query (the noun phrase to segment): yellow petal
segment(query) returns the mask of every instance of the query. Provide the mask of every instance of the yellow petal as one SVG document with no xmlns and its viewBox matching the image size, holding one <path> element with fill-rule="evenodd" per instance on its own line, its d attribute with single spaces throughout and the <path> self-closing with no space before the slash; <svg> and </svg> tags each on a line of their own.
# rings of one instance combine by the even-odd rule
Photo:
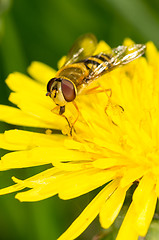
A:
<svg viewBox="0 0 159 240">
<path fill-rule="evenodd" d="M 6 80 L 6 82 L 10 89 L 16 92 L 27 92 L 29 96 L 30 92 L 31 93 L 37 94 L 41 92 L 42 91 L 43 93 L 44 86 L 41 84 L 33 80 L 27 76 L 21 73 L 17 72 L 13 73 L 11 73 Z"/>
<path fill-rule="evenodd" d="M 24 180 L 21 180 L 14 177 L 12 177 L 13 181 L 18 184 L 24 187 L 31 188 L 37 188 L 41 186 L 43 190 L 44 188 L 45 190 L 45 186 L 48 185 L 48 184 L 58 180 L 60 178 L 64 176 L 64 172 L 54 167 L 52 167 L 31 177 Z"/>
<path fill-rule="evenodd" d="M 16 194 L 15 198 L 22 202 L 33 202 L 43 200 L 47 198 L 51 197 L 57 194 L 57 191 L 52 189 L 50 193 L 51 194 L 45 194 L 47 193 L 43 194 L 40 190 L 42 189 L 40 188 L 36 188 L 34 189 L 33 189 L 23 192 Z"/>
<path fill-rule="evenodd" d="M 10 150 L 22 150 L 26 149 L 26 146 L 22 144 L 17 144 L 19 143 L 15 144 L 13 143 L 15 142 L 11 142 L 11 143 L 6 140 L 4 136 L 4 134 L 0 134 L 0 148 Z"/>
<path fill-rule="evenodd" d="M 52 100 L 51 105 L 49 101 L 48 104 L 44 102 L 42 102 L 43 99 L 41 98 L 41 102 L 31 101 L 31 98 L 29 102 L 27 99 L 28 98 L 21 98 L 19 102 L 17 100 L 17 94 L 11 94 L 10 97 L 11 97 L 10 100 L 15 104 L 25 113 L 37 119 L 41 120 L 41 122 L 45 122 L 50 128 L 57 129 L 55 128 L 59 129 L 63 128 L 67 123 L 67 121 L 61 116 L 51 111 L 55 106 L 55 105 Z"/>
<path fill-rule="evenodd" d="M 0 134 L 0 147 L 3 148 L 10 150 L 28 150 L 38 146 L 40 146 L 53 147 L 51 146 L 58 147 L 60 144 L 62 147 L 63 143 L 63 142 L 66 137 L 61 134 L 54 134 L 49 135 L 47 134 L 43 134 L 32 132 L 20 130 L 8 130 L 10 131 L 5 131 L 5 133 L 4 134 Z"/>
<path fill-rule="evenodd" d="M 123 45 L 128 46 L 130 46 L 134 44 L 134 40 L 133 42 L 130 38 L 125 38 L 123 44 Z"/>
<path fill-rule="evenodd" d="M 156 192 L 158 199 L 159 197 L 159 176 L 157 177 L 156 186 Z"/>
<path fill-rule="evenodd" d="M 107 52 L 111 51 L 111 47 L 104 41 L 100 41 L 97 46 L 96 51 L 95 49 L 94 55 L 99 54 L 101 52 Z"/>
<path fill-rule="evenodd" d="M 12 177 L 13 180 L 16 184 L 12 186 L 2 189 L 0 189 L 0 194 L 4 194 L 17 191 L 18 190 L 20 190 L 24 188 L 33 188 L 33 189 L 23 192 L 20 193 L 16 195 L 16 198 L 21 201 L 38 201 L 44 199 L 45 199 L 54 195 L 58 192 L 57 191 L 59 183 L 59 181 L 61 185 L 60 177 L 61 179 L 63 176 L 63 172 L 60 171 L 56 168 L 51 168 L 33 176 L 25 180 L 20 180 L 14 177 Z"/>
<path fill-rule="evenodd" d="M 84 169 L 87 164 L 89 167 L 90 163 L 89 161 L 87 162 L 86 160 L 83 164 L 82 161 L 76 163 L 74 162 L 73 161 L 68 163 L 64 162 L 64 163 L 57 161 L 53 161 L 53 165 L 59 169 L 61 169 L 63 171 L 76 171 Z"/>
<path fill-rule="evenodd" d="M 30 102 L 34 102 L 39 104 L 40 105 L 41 105 L 47 109 L 51 110 L 52 109 L 55 107 L 55 103 L 52 100 L 52 99 L 46 96 L 46 91 L 42 90 L 44 91 L 37 94 L 33 93 L 30 93 L 29 95 L 29 99 L 28 97 L 28 93 L 26 92 L 22 93 L 24 92 L 12 92 L 9 97 L 9 101 L 17 105 L 18 106 L 25 102 L 26 104 L 30 104 Z"/>
<path fill-rule="evenodd" d="M 157 198 L 154 187 L 150 192 L 149 189 L 149 185 L 148 188 L 148 192 L 149 194 L 146 193 L 146 185 L 142 193 L 142 188 L 139 194 L 139 190 L 135 190 L 137 191 L 136 195 L 133 199 L 133 202 L 132 202 L 121 226 L 117 237 L 117 240 L 122 240 L 127 239 L 128 235 L 130 240 L 138 239 L 139 236 L 145 236 L 146 234 L 151 221 L 154 214 L 155 209 L 157 200 Z M 138 197 L 140 194 L 140 202 L 138 198 Z"/>
<path fill-rule="evenodd" d="M 47 121 L 45 122 L 40 119 L 35 117 L 33 114 L 31 115 L 23 112 L 19 109 L 13 107 L 2 105 L 0 105 L 0 121 L 3 121 L 8 123 L 11 124 L 23 126 L 39 127 L 44 128 L 53 128 L 54 123 Z M 55 125 L 57 125 L 56 123 Z"/>
<path fill-rule="evenodd" d="M 112 180 L 115 175 L 115 171 L 99 171 L 95 169 L 91 169 L 85 170 L 84 169 L 80 171 L 75 173 L 76 174 L 70 174 L 70 176 L 65 179 L 64 179 L 62 187 L 59 190 L 59 197 L 66 200 L 67 199 L 69 199 L 77 197 L 93 190 Z"/>
<path fill-rule="evenodd" d="M 27 131 L 21 130 L 8 130 L 10 131 L 5 131 L 4 135 L 6 140 L 9 142 L 14 142 L 14 144 L 24 144 L 28 146 L 34 145 L 33 146 L 33 147 L 38 146 L 55 147 L 56 145 L 59 146 L 59 144 L 62 145 L 64 140 L 68 138 L 67 137 L 61 134 L 49 134 L 51 135 L 40 133 Z"/>
<path fill-rule="evenodd" d="M 137 213 L 136 218 L 136 227 L 137 231 L 140 236 L 145 236 L 148 230 L 150 224 L 154 215 L 155 210 L 157 201 L 157 197 L 154 189 L 150 192 L 149 196 L 144 196 L 144 193 L 143 195 L 144 203 L 143 207 L 142 205 L 140 205 L 140 209 L 141 209 L 139 213 Z M 134 200 L 135 207 L 136 209 L 136 204 Z"/>
<path fill-rule="evenodd" d="M 38 154 L 36 150 L 35 150 L 31 152 L 30 153 L 30 149 L 29 151 L 24 151 L 12 152 L 5 155 L 1 158 L 0 165 L 0 171 L 2 171 L 14 168 L 20 168 L 36 166 L 42 165 L 50 163 L 50 160 L 44 158 L 44 155 L 43 158 L 40 158 L 40 154 Z"/>
<path fill-rule="evenodd" d="M 148 60 L 150 63 L 151 64 L 155 64 L 156 66 L 156 60 L 159 56 L 158 50 L 157 49 L 153 42 L 149 41 L 146 45 L 147 49 L 146 50 L 146 55 L 148 59 Z"/>
<path fill-rule="evenodd" d="M 29 202 L 42 200 L 50 197 L 57 194 L 58 192 L 59 186 L 62 185 L 62 182 L 64 174 L 65 173 L 58 173 L 52 176 L 48 176 L 48 177 L 44 179 L 40 179 L 37 175 L 36 180 L 31 179 L 27 179 L 23 181 L 14 178 L 13 180 L 24 187 L 33 187 L 33 189 L 23 192 L 18 193 L 15 197 L 20 201 L 23 202 Z"/>
<path fill-rule="evenodd" d="M 1 161 L 0 162 L 0 171 L 9 169 L 14 168 L 21 168 L 35 166 L 42 165 L 50 163 L 58 162 L 63 161 L 61 162 L 73 161 L 90 160 L 91 156 L 87 153 L 78 152 L 73 150 L 69 150 L 65 149 L 62 147 L 36 147 L 32 149 L 27 151 L 21 151 L 13 152 L 9 153 L 2 157 Z"/>
<path fill-rule="evenodd" d="M 105 158 L 100 158 L 94 161 L 93 164 L 94 167 L 103 169 L 110 168 L 116 166 L 121 166 L 126 165 L 128 164 L 126 160 L 127 159 L 114 158 L 109 157 Z"/>
<path fill-rule="evenodd" d="M 133 195 L 133 200 L 135 204 L 136 208 L 136 211 L 140 211 L 141 210 L 141 206 L 144 206 L 146 204 L 148 197 L 149 199 L 150 193 L 151 193 L 155 183 L 152 175 L 151 174 L 148 174 L 144 175 L 142 179 L 141 178 L 140 182 Z"/>
<path fill-rule="evenodd" d="M 42 177 L 39 175 L 33 177 L 25 180 L 21 180 L 14 178 L 13 177 L 14 182 L 18 183 L 24 187 L 34 188 L 35 189 L 31 190 L 17 194 L 16 198 L 17 198 L 21 201 L 36 201 L 44 199 L 50 197 L 59 192 L 60 196 L 62 195 L 63 199 L 69 199 L 83 194 L 99 186 L 99 182 L 101 186 L 104 182 L 105 183 L 111 179 L 110 177 L 110 173 L 106 174 L 102 179 L 102 175 L 96 174 L 94 177 L 100 180 L 96 181 L 93 181 L 93 177 L 88 178 L 87 174 L 88 176 L 93 174 L 93 169 L 92 169 L 77 171 L 70 173 L 69 171 L 67 172 L 63 172 L 65 171 L 58 172 L 56 168 L 55 169 L 51 171 L 52 175 L 45 176 L 46 173 L 44 172 Z M 80 179 L 84 179 L 88 182 L 84 182 Z M 73 187 L 74 191 L 70 190 Z M 109 174 L 109 180 L 108 178 L 107 174 L 108 176 Z M 102 182 L 103 178 L 105 180 Z M 89 179 L 85 179 L 86 177 Z"/>
<path fill-rule="evenodd" d="M 46 85 L 49 80 L 55 76 L 56 72 L 54 69 L 45 64 L 40 62 L 34 61 L 34 63 L 33 61 L 29 67 L 28 66 L 28 71 L 30 75 L 30 76 L 39 81 L 45 85 Z"/>
<path fill-rule="evenodd" d="M 125 197 L 127 189 L 131 186 L 129 185 L 128 187 L 124 188 L 118 187 L 115 191 L 105 203 L 102 207 L 100 213 L 99 218 L 100 216 L 100 222 L 103 228 L 109 228 L 114 221 L 117 216 L 118 215 L 121 208 L 123 204 Z"/>
<path fill-rule="evenodd" d="M 131 204 L 127 212 L 123 222 L 119 230 L 116 240 L 138 240 L 139 235 L 136 230 L 134 223 L 135 215 L 134 211 L 133 204 Z"/>
<path fill-rule="evenodd" d="M 14 185 L 1 189 L 0 190 L 0 195 L 8 194 L 13 192 L 22 190 L 24 187 L 18 184 L 14 184 Z"/>
<path fill-rule="evenodd" d="M 128 185 L 142 177 L 146 172 L 147 170 L 141 167 L 132 167 L 134 168 L 129 167 L 131 168 L 126 168 L 125 172 L 124 173 L 123 177 L 120 183 L 121 187 L 124 187 Z"/>
<path fill-rule="evenodd" d="M 119 182 L 120 181 L 116 180 L 106 186 L 91 202 L 84 210 L 81 214 L 72 224 L 66 231 L 66 232 L 61 235 L 58 239 L 59 240 L 65 240 L 67 239 L 72 240 L 78 237 L 88 226 L 95 218 L 98 214 L 102 205 L 103 205 L 105 201 L 114 191 L 117 187 Z"/>
<path fill-rule="evenodd" d="M 58 64 L 58 69 L 60 69 L 65 63 L 67 58 L 68 57 L 64 56 L 59 60 L 57 66 Z"/>
</svg>

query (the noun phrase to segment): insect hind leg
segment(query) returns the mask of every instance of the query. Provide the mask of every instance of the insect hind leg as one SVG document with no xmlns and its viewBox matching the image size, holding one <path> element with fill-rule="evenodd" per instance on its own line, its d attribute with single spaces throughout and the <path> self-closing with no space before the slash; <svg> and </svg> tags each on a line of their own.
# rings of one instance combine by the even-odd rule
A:
<svg viewBox="0 0 159 240">
<path fill-rule="evenodd" d="M 104 109 L 104 111 L 107 115 L 107 110 L 110 104 L 112 94 L 112 90 L 111 88 L 107 89 L 101 89 L 101 87 L 99 86 L 97 86 L 86 90 L 84 93 L 84 95 L 87 94 L 85 95 L 94 94 L 101 93 L 105 93 L 108 99 L 108 101 Z"/>
<path fill-rule="evenodd" d="M 111 98 L 112 94 L 112 90 L 110 89 L 101 89 L 101 87 L 100 86 L 96 86 L 96 87 L 91 88 L 84 91 L 83 95 L 95 94 L 100 93 L 106 93 L 107 97 L 110 98 Z"/>
</svg>

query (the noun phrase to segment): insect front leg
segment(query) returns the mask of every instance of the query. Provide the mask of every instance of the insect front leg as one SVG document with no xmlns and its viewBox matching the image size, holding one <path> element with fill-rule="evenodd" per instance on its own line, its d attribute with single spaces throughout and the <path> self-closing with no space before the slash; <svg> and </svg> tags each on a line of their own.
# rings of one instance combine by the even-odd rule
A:
<svg viewBox="0 0 159 240">
<path fill-rule="evenodd" d="M 51 110 L 53 113 L 59 116 L 59 115 L 64 118 L 65 118 L 66 122 L 67 121 L 70 131 L 70 136 L 72 136 L 72 130 L 74 129 L 72 124 L 70 123 L 68 119 L 64 114 L 65 110 L 65 106 L 57 106 Z"/>
<path fill-rule="evenodd" d="M 77 111 L 77 116 L 72 124 L 70 132 L 71 137 L 72 135 L 72 131 L 73 129 L 76 134 L 76 132 L 74 126 L 77 121 L 79 117 L 80 112 L 76 103 L 75 102 L 74 100 L 73 102 L 72 102 Z"/>
</svg>

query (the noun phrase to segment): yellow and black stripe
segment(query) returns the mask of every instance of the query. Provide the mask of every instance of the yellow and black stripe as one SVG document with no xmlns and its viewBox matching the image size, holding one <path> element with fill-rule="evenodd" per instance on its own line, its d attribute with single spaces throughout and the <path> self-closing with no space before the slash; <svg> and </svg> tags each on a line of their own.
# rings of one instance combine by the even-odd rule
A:
<svg viewBox="0 0 159 240">
<path fill-rule="evenodd" d="M 86 67 L 89 71 L 89 75 L 86 80 L 87 83 L 92 78 L 96 78 L 96 77 L 101 75 L 106 71 L 110 71 L 111 67 L 112 69 L 112 64 L 113 64 L 111 60 L 113 56 L 102 53 L 100 53 L 100 54 L 89 57 L 87 59 L 83 60 L 83 62 Z"/>
<path fill-rule="evenodd" d="M 101 65 L 102 67 L 102 64 L 105 68 L 107 66 L 109 68 L 111 56 L 109 55 L 107 55 L 103 53 L 101 54 L 95 55 L 88 58 L 84 60 L 83 61 L 83 62 L 88 70 L 92 71 L 93 70 L 98 66 Z"/>
</svg>

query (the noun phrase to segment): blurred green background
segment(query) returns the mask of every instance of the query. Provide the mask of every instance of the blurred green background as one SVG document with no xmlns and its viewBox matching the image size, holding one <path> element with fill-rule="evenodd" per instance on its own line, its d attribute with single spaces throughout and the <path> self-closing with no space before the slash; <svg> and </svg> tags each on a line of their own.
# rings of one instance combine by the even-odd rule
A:
<svg viewBox="0 0 159 240">
<path fill-rule="evenodd" d="M 41 0 L 0 0 L 0 104 L 8 104 L 8 100 L 9 90 L 5 84 L 4 81 L 8 74 L 15 71 L 26 72 L 27 66 L 34 60 L 43 62 L 55 68 L 59 59 L 66 54 L 72 44 L 77 37 L 84 33 L 91 32 L 95 34 L 99 40 L 103 39 L 114 48 L 121 43 L 126 36 L 132 38 L 135 42 L 144 43 L 151 40 L 159 47 L 159 1 L 157 0 L 94 0 Z M 18 240 L 54 240 L 66 229 L 88 203 L 96 192 L 91 193 L 74 200 L 62 201 L 57 196 L 37 203 L 21 203 L 14 199 L 14 194 L 0 197 L 0 239 L 5 240 L 15 239 Z M 13 174 L 22 179 L 35 173 L 41 171 L 45 167 L 17 170 L 0 173 L 0 186 L 10 184 L 11 182 L 10 178 Z M 79 240 L 86 239 L 95 239 L 95 235 L 100 234 L 101 229 L 97 218 L 85 233 L 78 238 Z M 102 239 L 114 239 L 118 224 L 118 221 L 108 232 L 109 234 Z M 14 128 L 16 127 L 4 123 L 0 123 L 0 131 L 2 132 L 6 129 Z M 1 151 L 1 156 L 6 151 Z M 122 212 L 119 219 L 122 219 Z"/>
</svg>

